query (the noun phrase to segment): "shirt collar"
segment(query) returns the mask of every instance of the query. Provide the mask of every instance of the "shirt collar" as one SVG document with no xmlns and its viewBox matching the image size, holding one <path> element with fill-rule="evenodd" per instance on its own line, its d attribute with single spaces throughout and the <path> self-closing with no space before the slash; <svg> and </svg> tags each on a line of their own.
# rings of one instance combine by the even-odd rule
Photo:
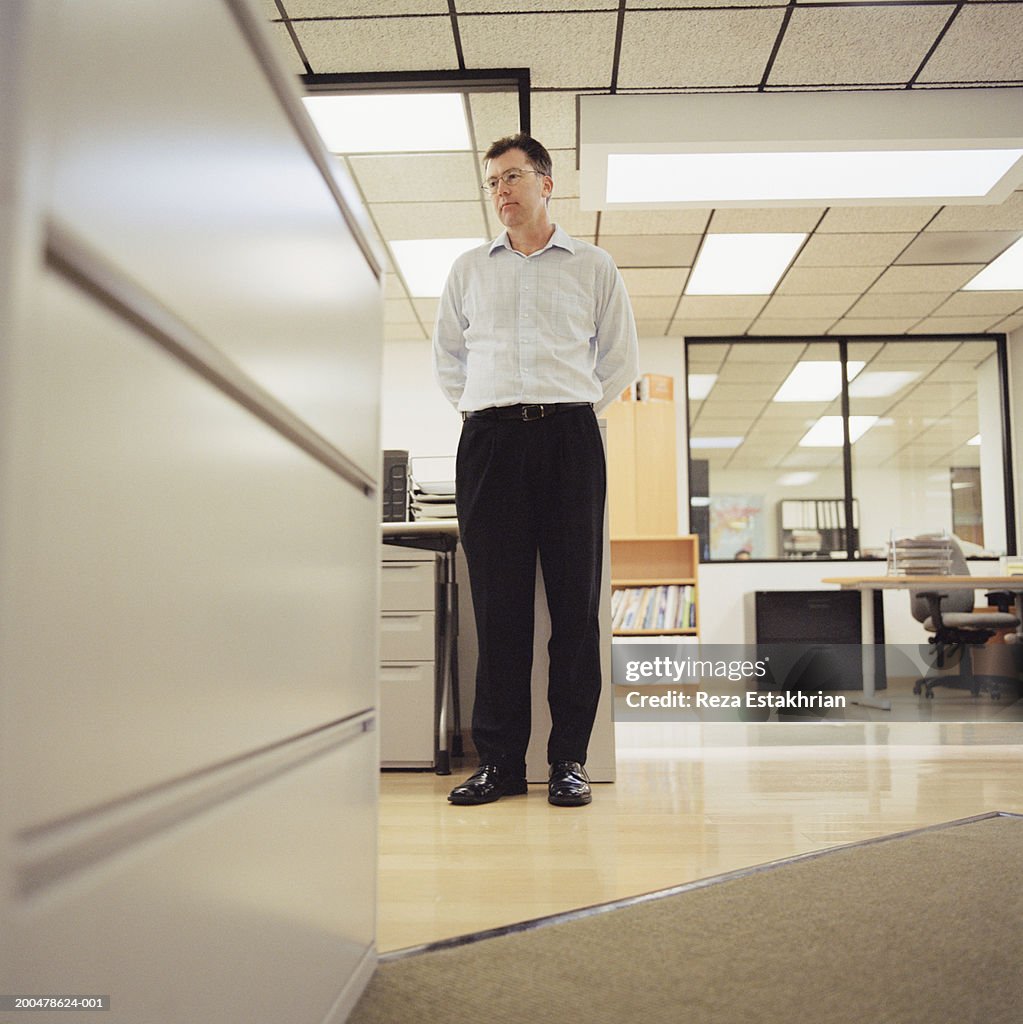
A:
<svg viewBox="0 0 1023 1024">
<path fill-rule="evenodd" d="M 575 253 L 574 239 L 565 231 L 555 223 L 553 235 L 545 247 L 532 255 L 535 256 L 552 247 L 559 247 L 573 254 Z M 499 248 L 503 248 L 514 251 L 509 239 L 507 230 L 505 230 L 490 244 L 489 255 L 493 255 Z"/>
</svg>

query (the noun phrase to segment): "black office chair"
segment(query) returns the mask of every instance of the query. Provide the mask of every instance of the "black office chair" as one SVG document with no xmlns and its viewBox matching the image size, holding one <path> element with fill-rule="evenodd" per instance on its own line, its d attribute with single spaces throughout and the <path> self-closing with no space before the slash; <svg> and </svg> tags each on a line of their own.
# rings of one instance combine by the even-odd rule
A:
<svg viewBox="0 0 1023 1024">
<path fill-rule="evenodd" d="M 974 612 L 974 591 L 956 589 L 940 590 L 940 574 L 935 574 L 935 588 L 910 592 L 912 615 L 934 634 L 928 641 L 934 653 L 934 669 L 941 670 L 958 662 L 958 674 L 929 674 L 915 682 L 913 693 L 933 700 L 935 686 L 968 690 L 975 697 L 987 689 L 992 699 L 1000 699 L 1002 686 L 1018 684 L 1018 680 L 1008 676 L 977 674 L 974 670 L 973 648 L 984 644 L 1000 630 L 1019 628 L 1020 620 L 1007 610 L 1014 597 L 1006 592 L 987 592 L 988 603 L 998 608 L 997 612 Z M 947 548 L 935 561 L 941 565 L 941 574 L 962 576 L 969 575 L 968 564 L 955 540 L 947 536 L 938 540 L 927 538 L 935 543 L 935 550 Z"/>
</svg>

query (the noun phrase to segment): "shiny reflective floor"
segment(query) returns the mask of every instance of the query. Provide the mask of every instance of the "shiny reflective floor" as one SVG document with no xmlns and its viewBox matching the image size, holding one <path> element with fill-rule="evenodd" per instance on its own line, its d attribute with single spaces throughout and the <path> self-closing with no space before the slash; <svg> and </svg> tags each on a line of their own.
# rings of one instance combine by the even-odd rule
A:
<svg viewBox="0 0 1023 1024">
<path fill-rule="evenodd" d="M 531 786 L 528 794 L 477 807 L 455 807 L 446 802 L 447 791 L 471 771 L 472 765 L 443 778 L 430 773 L 383 773 L 381 780 L 378 950 L 388 951 L 638 894 L 819 849 L 993 811 L 1023 812 L 1023 725 L 1015 723 L 674 723 L 620 723 L 616 726 L 618 781 L 594 787 L 593 804 L 583 808 L 556 808 L 547 804 L 545 786 Z"/>
</svg>

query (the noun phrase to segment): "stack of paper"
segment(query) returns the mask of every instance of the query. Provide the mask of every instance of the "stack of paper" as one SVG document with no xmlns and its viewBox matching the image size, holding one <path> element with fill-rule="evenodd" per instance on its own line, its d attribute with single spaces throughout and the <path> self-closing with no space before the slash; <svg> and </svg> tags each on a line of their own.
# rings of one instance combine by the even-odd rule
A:
<svg viewBox="0 0 1023 1024">
<path fill-rule="evenodd" d="M 411 512 L 413 520 L 452 520 L 456 518 L 455 494 L 455 456 L 437 457 L 413 457 L 410 461 L 411 483 Z"/>
</svg>

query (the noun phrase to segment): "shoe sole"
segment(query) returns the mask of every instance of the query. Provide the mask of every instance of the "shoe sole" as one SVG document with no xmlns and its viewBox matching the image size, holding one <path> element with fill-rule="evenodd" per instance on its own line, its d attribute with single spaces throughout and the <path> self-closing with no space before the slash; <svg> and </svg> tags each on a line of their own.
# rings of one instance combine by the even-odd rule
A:
<svg viewBox="0 0 1023 1024">
<path fill-rule="evenodd" d="M 584 806 L 589 804 L 592 798 L 591 794 L 579 797 L 559 797 L 548 795 L 548 803 L 557 806 Z"/>
<path fill-rule="evenodd" d="M 455 797 L 451 795 L 448 796 L 448 801 L 454 805 L 463 806 L 476 806 L 495 802 L 504 797 L 522 795 L 526 795 L 528 791 L 527 783 L 523 783 L 521 788 L 512 789 L 501 793 L 493 797 L 484 799 L 478 799 L 466 796 Z"/>
</svg>

